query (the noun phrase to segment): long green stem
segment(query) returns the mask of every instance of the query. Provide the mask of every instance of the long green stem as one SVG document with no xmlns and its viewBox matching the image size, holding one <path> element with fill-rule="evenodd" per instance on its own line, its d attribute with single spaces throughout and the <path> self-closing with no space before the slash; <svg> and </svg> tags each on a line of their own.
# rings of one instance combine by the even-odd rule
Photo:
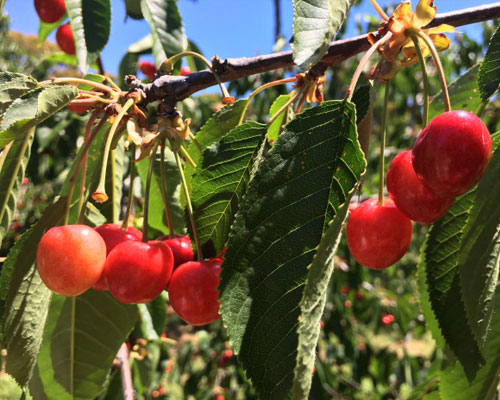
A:
<svg viewBox="0 0 500 400">
<path fill-rule="evenodd" d="M 388 110 L 388 104 L 390 88 L 390 80 L 388 80 L 385 86 L 384 103 L 384 107 L 383 111 L 381 128 L 380 151 L 380 159 L 379 182 L 379 188 L 378 201 L 379 205 L 384 206 L 384 194 L 385 162 L 385 153 L 386 131 L 386 125 Z"/>
<path fill-rule="evenodd" d="M 168 202 L 166 182 L 165 169 L 165 160 L 164 162 L 165 154 L 165 141 L 163 138 L 163 142 L 161 148 L 160 169 L 161 189 L 167 223 L 169 231 L 169 239 L 173 238 L 175 232 L 173 227 L 171 214 Z"/>
<path fill-rule="evenodd" d="M 105 191 L 105 183 L 107 168 L 108 159 L 113 138 L 116 131 L 122 119 L 127 112 L 129 108 L 133 106 L 136 100 L 130 97 L 124 105 L 115 120 L 108 134 L 103 154 L 103 159 L 100 178 L 98 186 L 92 197 L 95 201 L 100 203 L 107 201 L 108 197 Z"/>
<path fill-rule="evenodd" d="M 118 223 L 119 215 L 119 201 L 117 204 L 116 177 L 116 152 L 115 150 L 111 150 L 111 166 L 112 194 L 112 221 L 115 225 L 116 224 Z"/>
<path fill-rule="evenodd" d="M 83 208 L 85 193 L 86 174 L 88 157 L 88 151 L 82 152 L 81 165 L 80 187 L 79 190 L 78 215 L 78 222 L 80 225 L 83 221 L 84 212 L 82 212 Z M 91 136 L 92 128 L 99 114 L 93 113 L 90 117 L 85 130 L 84 139 L 82 151 L 85 147 Z"/>
<path fill-rule="evenodd" d="M 423 40 L 429 49 L 437 67 L 439 75 L 442 88 L 445 110 L 447 112 L 451 110 L 451 105 L 447 85 L 445 76 L 441 61 L 438 52 L 433 43 L 431 39 L 421 30 L 418 30 L 414 33 Z"/>
<path fill-rule="evenodd" d="M 249 96 L 241 114 L 238 124 L 239 126 L 243 122 L 246 112 L 251 101 L 256 95 L 264 90 L 275 86 L 298 81 L 297 80 L 297 76 L 292 78 L 288 78 L 275 81 L 267 83 L 261 86 L 252 92 Z"/>
<path fill-rule="evenodd" d="M 360 61 L 354 73 L 352 78 L 348 89 L 346 95 L 346 100 L 351 101 L 356 86 L 362 71 L 366 64 L 370 58 L 378 48 L 388 41 L 392 36 L 392 32 L 389 31 L 380 39 L 370 47 L 370 48 L 364 55 Z"/>
<path fill-rule="evenodd" d="M 183 170 L 183 168 L 180 157 L 176 151 L 174 154 L 179 172 L 181 180 L 181 184 L 183 189 L 186 200 L 187 207 L 191 225 L 197 253 L 198 261 L 202 261 L 203 258 L 194 221 L 193 210 L 187 184 Z"/>
<path fill-rule="evenodd" d="M 411 38 L 415 46 L 419 61 L 422 73 L 423 83 L 423 125 L 425 128 L 428 124 L 429 97 L 429 93 L 428 76 L 427 72 L 426 63 L 421 50 L 418 38 L 414 35 L 411 35 Z"/>
<path fill-rule="evenodd" d="M 131 150 L 132 156 L 130 160 L 130 173 L 129 177 L 130 181 L 129 188 L 129 195 L 127 203 L 127 206 L 124 217 L 121 227 L 122 230 L 127 230 L 129 220 L 133 202 L 134 196 L 134 191 L 135 169 L 135 165 L 133 159 L 135 156 L 135 145 L 131 144 Z"/>
<path fill-rule="evenodd" d="M 158 139 L 154 146 L 150 159 L 146 182 L 144 203 L 143 224 L 143 236 L 142 241 L 146 243 L 148 241 L 147 236 L 148 238 L 148 227 L 149 207 L 150 189 L 154 163 L 154 161 L 159 143 Z"/>
<path fill-rule="evenodd" d="M 104 92 L 108 93 L 114 97 L 116 97 L 119 93 L 111 88 L 105 85 L 95 82 L 84 79 L 78 78 L 53 78 L 39 83 L 39 86 L 46 86 L 51 84 L 66 83 L 73 83 L 86 85 L 91 86 Z"/>
</svg>

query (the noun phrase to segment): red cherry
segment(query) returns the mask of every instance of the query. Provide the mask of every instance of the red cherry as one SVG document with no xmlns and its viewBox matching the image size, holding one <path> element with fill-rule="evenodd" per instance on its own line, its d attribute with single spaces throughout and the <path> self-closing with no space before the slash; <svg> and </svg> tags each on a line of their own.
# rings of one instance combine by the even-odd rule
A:
<svg viewBox="0 0 500 400">
<path fill-rule="evenodd" d="M 408 150 L 399 154 L 393 159 L 387 172 L 387 189 L 391 198 L 402 213 L 412 220 L 422 223 L 433 223 L 442 217 L 453 204 L 454 197 L 439 197 L 430 192 L 421 182 L 418 178 L 413 168 L 412 161 L 412 151 Z"/>
<path fill-rule="evenodd" d="M 233 356 L 233 351 L 229 349 L 228 349 L 224 351 L 217 362 L 217 366 L 222 368 L 223 367 L 230 361 Z"/>
<path fill-rule="evenodd" d="M 346 232 L 347 243 L 352 256 L 363 266 L 375 269 L 383 269 L 392 265 L 404 255 L 410 244 L 412 232 L 412 222 L 398 210 L 391 199 L 384 199 L 384 205 L 378 204 L 378 199 L 374 198 L 362 202 L 350 215 L 347 223 Z"/>
<path fill-rule="evenodd" d="M 37 248 L 36 261 L 38 271 L 42 280 L 49 289 L 56 293 L 69 297 L 78 295 L 86 291 L 97 281 L 103 270 L 106 257 L 106 246 L 101 236 L 90 227 L 83 225 L 68 225 L 50 228 L 43 236 Z"/>
<path fill-rule="evenodd" d="M 115 224 L 104 224 L 93 229 L 98 232 L 103 239 L 106 245 L 106 257 L 110 253 L 113 248 L 120 243 L 129 240 L 142 240 L 142 232 L 133 227 L 128 227 L 126 231 L 121 229 L 121 225 Z M 93 289 L 100 290 L 107 290 L 108 288 L 105 280 L 105 276 L 104 272 L 103 272 L 97 282 L 93 285 Z"/>
<path fill-rule="evenodd" d="M 62 51 L 70 55 L 74 55 L 76 52 L 74 40 L 73 33 L 72 29 L 69 23 L 67 24 L 61 25 L 58 29 L 56 33 L 56 41 Z"/>
<path fill-rule="evenodd" d="M 193 252 L 189 236 L 179 235 L 175 235 L 175 237 L 170 240 L 169 236 L 164 236 L 158 239 L 169 245 L 173 253 L 174 257 L 174 268 L 176 268 L 180 265 L 193 260 Z"/>
<path fill-rule="evenodd" d="M 173 268 L 173 254 L 169 247 L 162 242 L 157 241 L 146 243 L 134 240 L 127 240 L 117 245 L 111 251 L 106 260 L 104 271 L 107 284 L 110 292 L 118 301 L 128 304 L 146 303 L 151 301 L 159 295 L 167 284 L 171 276 Z"/>
<path fill-rule="evenodd" d="M 60 20 L 64 15 L 66 11 L 65 2 L 64 0 L 34 0 L 34 5 L 37 13 L 39 17 L 43 22 L 48 23 L 54 23 Z"/>
<path fill-rule="evenodd" d="M 139 68 L 140 70 L 148 79 L 153 80 L 157 71 L 156 66 L 152 63 L 148 61 L 141 61 L 139 64 Z"/>
<path fill-rule="evenodd" d="M 188 66 L 182 66 L 180 69 L 180 75 L 188 75 L 192 73 L 192 71 L 190 67 Z"/>
<path fill-rule="evenodd" d="M 387 314 L 384 313 L 383 317 L 382 315 L 382 322 L 384 325 L 388 325 L 392 324 L 395 320 L 394 316 L 391 314 Z"/>
<path fill-rule="evenodd" d="M 491 138 L 487 128 L 481 120 L 473 114 L 466 111 L 450 111 L 439 115 L 433 119 L 425 129 L 419 135 L 413 149 L 413 166 L 417 175 L 424 185 L 434 194 L 444 197 L 458 196 L 470 190 L 479 180 L 487 167 L 491 154 Z"/>
<path fill-rule="evenodd" d="M 217 287 L 219 283 L 219 278 L 220 266 L 223 260 L 216 258 L 203 262 L 191 261 L 180 265 L 173 273 L 170 281 L 168 290 L 169 294 L 169 300 L 174 310 L 183 320 L 192 325 L 203 325 L 211 323 L 219 318 L 219 307 Z"/>
</svg>

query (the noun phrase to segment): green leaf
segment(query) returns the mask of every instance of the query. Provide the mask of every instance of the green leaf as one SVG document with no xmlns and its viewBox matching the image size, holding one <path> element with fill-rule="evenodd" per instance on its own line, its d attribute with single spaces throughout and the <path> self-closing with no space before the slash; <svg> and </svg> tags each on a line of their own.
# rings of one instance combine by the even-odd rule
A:
<svg viewBox="0 0 500 400">
<path fill-rule="evenodd" d="M 355 91 L 353 95 L 352 101 L 356 106 L 356 117 L 357 115 L 356 123 L 359 124 L 363 119 L 367 113 L 370 107 L 371 101 L 371 93 L 373 85 L 371 84 L 367 84 L 358 87 Z"/>
<path fill-rule="evenodd" d="M 37 246 L 44 233 L 50 228 L 59 224 L 63 216 L 66 203 L 66 199 L 62 196 L 57 202 L 47 207 L 43 215 L 37 223 L 19 239 L 11 249 L 3 266 L 0 281 L 2 300 L 4 345 L 7 350 L 6 365 L 6 371 L 15 377 L 21 386 L 27 386 L 37 359 L 50 300 L 51 294 L 42 281 L 35 266 L 36 252 Z M 8 293 L 4 291 L 8 286 Z"/>
<path fill-rule="evenodd" d="M 477 84 L 476 77 L 479 68 L 479 64 L 476 64 L 448 85 L 448 89 L 453 109 L 459 110 L 463 110 L 475 113 L 481 101 Z M 429 109 L 429 121 L 445 111 L 443 97 L 441 91 L 437 95 L 432 98 Z"/>
<path fill-rule="evenodd" d="M 118 76 L 118 83 L 121 89 L 126 91 L 129 87 L 125 83 L 124 78 L 128 75 L 137 75 L 137 67 L 139 59 L 139 55 L 135 53 L 127 52 L 122 59 L 119 65 Z"/>
<path fill-rule="evenodd" d="M 31 77 L 19 73 L 7 72 L 0 72 L 0 116 L 6 111 L 13 101 L 37 86 L 37 82 Z"/>
<path fill-rule="evenodd" d="M 140 0 L 125 0 L 126 14 L 133 19 L 140 20 L 144 19 L 141 9 Z"/>
<path fill-rule="evenodd" d="M 167 197 L 172 218 L 172 222 L 175 233 L 180 234 L 185 232 L 185 224 L 184 215 L 180 205 L 180 178 L 172 151 L 167 150 L 165 154 L 165 170 L 167 193 Z M 166 218 L 161 190 L 161 185 L 160 152 L 156 156 L 150 188 L 150 204 L 148 221 L 148 225 L 164 234 L 168 234 L 168 227 Z M 149 158 L 136 163 L 137 172 L 141 180 L 143 186 L 145 189 L 147 175 L 149 164 Z"/>
<path fill-rule="evenodd" d="M 350 193 L 332 221 L 321 241 L 308 273 L 302 300 L 300 304 L 301 315 L 299 320 L 297 360 L 294 372 L 294 380 L 292 390 L 292 398 L 298 400 L 307 399 L 310 392 L 316 355 L 316 347 L 319 339 L 321 318 L 323 314 L 326 302 L 328 286 L 334 269 L 334 256 L 341 237 L 342 229 L 347 215 L 349 200 L 354 190 Z"/>
<path fill-rule="evenodd" d="M 33 141 L 34 129 L 33 127 L 24 136 L 20 135 L 16 137 L 10 148 L 4 150 L 2 156 L 6 155 L 0 170 L 0 244 L 12 221 L 14 213 L 17 207 L 17 198 L 24 178 L 26 167 L 30 157 L 31 151 L 31 145 Z"/>
<path fill-rule="evenodd" d="M 14 101 L 5 112 L 0 127 L 0 148 L 5 146 L 13 140 L 19 135 L 22 135 L 30 129 L 39 124 L 64 107 L 72 100 L 76 97 L 78 93 L 76 88 L 68 85 L 62 86 L 47 86 L 34 89 Z"/>
<path fill-rule="evenodd" d="M 80 296 L 68 298 L 54 294 L 50 307 L 46 328 L 43 334 L 43 342 L 38 360 L 36 377 L 30 384 L 30 390 L 36 399 L 94 399 L 101 391 L 120 345 L 125 341 L 137 320 L 137 307 L 120 303 L 107 292 L 101 291 L 89 290 Z"/>
<path fill-rule="evenodd" d="M 100 83 L 102 83 L 106 81 L 106 77 L 102 75 L 98 74 L 90 73 L 85 75 L 83 79 L 93 82 Z M 94 87 L 89 85 L 84 84 L 80 84 L 76 87 L 80 90 L 85 90 L 90 91 L 94 89 Z"/>
<path fill-rule="evenodd" d="M 450 366 L 440 373 L 440 388 L 441 400 L 493 400 L 498 398 L 497 388 L 499 383 L 500 371 L 500 288 L 497 288 L 495 299 L 495 310 L 491 325 L 492 329 L 489 334 L 484 351 L 484 355 L 487 362 L 485 366 L 479 370 L 475 378 L 469 383 L 468 377 L 460 363 L 456 363 Z"/>
<path fill-rule="evenodd" d="M 319 61 L 326 53 L 331 42 L 343 23 L 354 1 L 355 0 L 294 0 L 293 49 L 293 56 L 295 64 L 302 70 L 307 70 Z"/>
<path fill-rule="evenodd" d="M 443 336 L 447 344 L 465 368 L 468 376 L 472 378 L 484 361 L 477 343 L 467 321 L 464 304 L 461 297 L 459 267 L 459 249 L 469 212 L 474 200 L 474 192 L 469 192 L 458 199 L 445 216 L 432 225 L 426 237 L 421 258 L 422 265 L 418 268 L 425 268 L 431 306 L 435 314 Z"/>
<path fill-rule="evenodd" d="M 156 66 L 159 67 L 162 62 L 168 57 L 183 51 L 187 48 L 188 44 L 180 14 L 175 0 L 141 0 L 141 9 L 144 16 L 150 26 L 153 42 L 152 48 Z"/>
<path fill-rule="evenodd" d="M 60 20 L 53 23 L 47 23 L 43 22 L 40 18 L 39 22 L 38 39 L 39 43 L 43 43 L 46 39 L 50 33 L 56 29 L 63 23 L 67 16 L 66 17 L 66 13 Z"/>
<path fill-rule="evenodd" d="M 247 100 L 238 100 L 230 105 L 222 108 L 209 119 L 200 129 L 196 135 L 196 144 L 194 141 L 190 143 L 187 149 L 191 157 L 196 164 L 198 164 L 203 152 L 210 146 L 222 140 L 232 129 L 236 127 L 242 112 L 246 104 Z M 186 164 L 185 169 L 186 178 L 189 183 L 191 177 L 194 172 L 194 168 L 190 164 Z"/>
<path fill-rule="evenodd" d="M 494 296 L 497 285 L 500 266 L 500 205 L 498 201 L 500 193 L 497 183 L 500 172 L 500 147 L 498 149 L 499 133 L 492 136 L 494 142 L 493 147 L 497 148 L 493 153 L 488 167 L 477 188 L 474 202 L 469 215 L 461 243 L 459 260 L 461 291 L 469 324 L 481 349 L 484 345 L 490 326 L 494 303 Z"/>
<path fill-rule="evenodd" d="M 111 19 L 111 11 L 110 0 L 66 0 L 66 6 L 74 36 L 76 51 L 76 55 L 80 69 L 85 73 L 88 67 L 89 61 L 93 61 L 105 46 L 109 38 Z"/>
<path fill-rule="evenodd" d="M 490 97 L 498 90 L 500 83 L 500 75 L 499 71 L 500 67 L 500 28 L 497 28 L 490 41 L 485 57 L 480 66 L 478 76 L 478 83 L 481 93 L 482 100 L 485 101 Z"/>
<path fill-rule="evenodd" d="M 268 141 L 271 145 L 276 141 L 282 129 L 282 125 L 288 122 L 284 119 L 287 115 L 288 110 L 286 110 L 280 114 L 273 123 L 269 126 L 267 136 Z M 281 95 L 272 103 L 269 114 L 269 118 L 271 118 L 290 100 L 291 96 L 289 95 Z"/>
<path fill-rule="evenodd" d="M 152 50 L 152 36 L 153 35 L 149 34 L 144 37 L 131 45 L 128 49 L 128 52 L 142 55 L 143 54 L 150 54 Z"/>
<path fill-rule="evenodd" d="M 211 241 L 210 248 L 215 247 L 215 254 L 219 254 L 224 247 L 233 220 L 242 198 L 247 188 L 251 170 L 258 151 L 266 132 L 266 126 L 253 121 L 249 121 L 239 126 L 226 135 L 216 147 L 205 150 L 191 181 L 192 188 L 191 199 L 193 207 L 193 213 L 200 244 L 204 245 Z"/>
<path fill-rule="evenodd" d="M 228 244 L 219 287 L 222 315 L 235 351 L 262 398 L 284 398 L 291 388 L 297 352 L 298 336 L 296 332 L 300 312 L 299 305 L 302 298 L 308 269 L 328 222 L 329 205 L 333 204 L 335 214 L 348 197 L 364 169 L 365 163 L 357 141 L 354 104 L 342 101 L 329 101 L 303 112 L 288 124 L 256 172 L 234 222 Z"/>
</svg>

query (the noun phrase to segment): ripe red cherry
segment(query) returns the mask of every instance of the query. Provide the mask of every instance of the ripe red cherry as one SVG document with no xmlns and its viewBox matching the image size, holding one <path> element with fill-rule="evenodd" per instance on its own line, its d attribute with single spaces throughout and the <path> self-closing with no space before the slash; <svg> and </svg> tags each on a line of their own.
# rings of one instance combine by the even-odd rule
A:
<svg viewBox="0 0 500 400">
<path fill-rule="evenodd" d="M 384 205 L 378 204 L 378 199 L 374 198 L 365 201 L 352 211 L 347 222 L 346 233 L 347 244 L 352 255 L 361 265 L 374 269 L 383 269 L 392 265 L 404 255 L 410 244 L 412 232 L 412 225 L 410 220 L 400 212 L 391 199 L 384 199 Z"/>
<path fill-rule="evenodd" d="M 146 303 L 151 301 L 159 295 L 167 284 L 171 276 L 173 268 L 173 254 L 169 247 L 162 242 L 156 241 L 145 243 L 141 241 L 129 240 L 116 245 L 107 257 L 104 270 L 106 280 L 110 293 L 120 302 L 129 304 Z"/>
<path fill-rule="evenodd" d="M 180 69 L 180 75 L 188 75 L 192 73 L 192 71 L 190 67 L 188 66 L 182 66 Z"/>
<path fill-rule="evenodd" d="M 90 227 L 83 225 L 68 225 L 50 228 L 43 236 L 37 248 L 36 261 L 38 271 L 42 280 L 49 289 L 56 293 L 69 297 L 78 295 L 86 291 L 97 281 L 103 270 L 106 257 L 106 246 L 101 236 Z"/>
<path fill-rule="evenodd" d="M 412 220 L 422 223 L 431 223 L 436 221 L 442 217 L 452 205 L 455 197 L 439 197 L 430 192 L 419 180 L 414 170 L 412 163 L 412 151 L 408 150 L 399 154 L 393 159 L 387 172 L 387 189 L 391 198 L 399 210 L 406 216 Z"/>
<path fill-rule="evenodd" d="M 224 260 L 217 258 L 202 262 L 191 261 L 181 265 L 173 272 L 168 288 L 169 296 L 169 300 L 174 310 L 183 320 L 192 325 L 204 325 L 213 322 L 219 318 L 219 307 L 217 287 L 219 283 L 219 278 L 220 266 Z"/>
<path fill-rule="evenodd" d="M 58 29 L 56 33 L 56 41 L 62 51 L 70 55 L 74 55 L 76 52 L 74 41 L 73 32 L 71 27 L 69 23 L 67 24 L 61 25 Z"/>
<path fill-rule="evenodd" d="M 104 224 L 93 229 L 103 238 L 106 246 L 106 257 L 110 253 L 113 248 L 120 243 L 130 240 L 142 240 L 142 233 L 137 229 L 133 227 L 128 227 L 126 231 L 122 230 L 120 225 L 116 224 Z M 105 276 L 104 272 L 103 272 L 97 282 L 93 285 L 93 289 L 100 290 L 107 290 L 108 288 L 105 280 Z"/>
<path fill-rule="evenodd" d="M 479 180 L 487 167 L 491 154 L 491 138 L 487 128 L 481 120 L 473 114 L 466 111 L 450 111 L 435 117 L 419 135 L 413 149 L 413 166 L 417 175 L 424 185 L 434 194 L 445 197 L 457 196 L 470 190 Z"/>
<path fill-rule="evenodd" d="M 38 15 L 41 20 L 46 23 L 53 23 L 59 21 L 64 15 L 66 11 L 65 2 L 64 0 L 35 0 L 34 3 L 35 8 Z"/>
<path fill-rule="evenodd" d="M 148 79 L 153 80 L 157 71 L 156 66 L 152 63 L 148 61 L 141 61 L 139 64 L 139 68 L 140 70 Z"/>
<path fill-rule="evenodd" d="M 173 253 L 174 257 L 174 268 L 176 268 L 180 265 L 193 260 L 193 252 L 189 236 L 179 235 L 175 235 L 175 237 L 169 240 L 169 236 L 164 236 L 158 239 L 162 241 L 168 245 L 171 249 Z"/>
</svg>

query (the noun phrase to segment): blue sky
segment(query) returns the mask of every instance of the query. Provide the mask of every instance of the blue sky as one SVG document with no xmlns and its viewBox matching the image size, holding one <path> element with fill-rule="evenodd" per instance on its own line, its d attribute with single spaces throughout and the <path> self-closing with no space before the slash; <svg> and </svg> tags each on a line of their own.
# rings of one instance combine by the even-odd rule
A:
<svg viewBox="0 0 500 400">
<path fill-rule="evenodd" d="M 250 56 L 271 53 L 274 37 L 274 9 L 272 0 L 179 0 L 178 4 L 188 37 L 198 44 L 205 56 L 209 58 L 216 54 L 223 58 Z M 115 74 L 122 56 L 124 55 L 128 46 L 149 33 L 149 28 L 146 22 L 129 19 L 125 22 L 124 0 L 112 0 L 112 18 L 111 37 L 102 55 L 105 68 L 108 72 Z M 32 0 L 7 0 L 5 8 L 11 19 L 11 29 L 28 34 L 38 34 L 38 18 L 35 12 Z M 435 0 L 438 12 L 445 12 L 496 2 L 486 0 Z M 291 0 L 281 0 L 282 33 L 288 40 L 292 33 L 293 12 Z M 349 36 L 355 35 L 354 18 L 360 18 L 364 15 L 377 16 L 375 11 L 368 0 L 364 0 L 361 7 L 352 9 L 349 19 L 348 32 Z M 479 31 L 476 24 L 458 29 L 477 37 Z M 382 7 L 390 2 L 378 0 Z M 48 39 L 54 41 L 54 33 Z M 413 0 L 414 7 L 417 2 Z"/>
</svg>

